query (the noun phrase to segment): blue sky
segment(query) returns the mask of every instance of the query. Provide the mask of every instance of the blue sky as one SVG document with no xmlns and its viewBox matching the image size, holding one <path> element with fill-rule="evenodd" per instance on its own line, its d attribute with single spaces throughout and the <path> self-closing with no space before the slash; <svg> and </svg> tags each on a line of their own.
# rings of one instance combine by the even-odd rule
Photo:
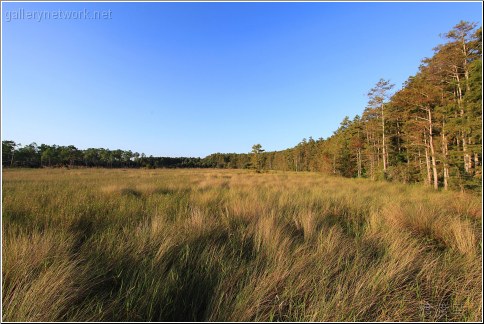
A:
<svg viewBox="0 0 484 324">
<path fill-rule="evenodd" d="M 421 60 L 432 55 L 432 48 L 443 41 L 438 35 L 448 31 L 461 20 L 475 21 L 481 26 L 481 3 L 23 3 L 8 3 L 2 2 L 2 140 L 9 139 L 25 144 L 32 142 L 76 146 L 81 149 L 96 147 L 128 149 L 156 156 L 204 156 L 216 152 L 250 152 L 252 144 L 259 143 L 268 151 L 292 147 L 305 137 L 326 138 L 335 131 L 344 117 L 361 114 L 367 102 L 366 93 L 381 78 L 391 79 L 398 89 L 409 76 L 416 73 Z M 26 19 L 25 11 L 56 12 L 61 10 L 65 16 L 71 11 L 109 11 L 111 19 Z M 23 9 L 23 20 L 19 15 Z"/>
</svg>

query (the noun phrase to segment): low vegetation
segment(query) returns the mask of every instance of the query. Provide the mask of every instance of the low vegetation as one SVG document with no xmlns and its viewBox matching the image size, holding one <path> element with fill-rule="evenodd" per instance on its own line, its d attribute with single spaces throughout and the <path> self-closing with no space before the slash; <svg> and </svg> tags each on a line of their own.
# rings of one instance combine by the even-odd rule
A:
<svg viewBox="0 0 484 324">
<path fill-rule="evenodd" d="M 315 173 L 275 172 L 257 173 L 245 170 L 199 170 L 5 169 L 3 173 L 2 220 L 3 321 L 364 321 L 480 321 L 482 309 L 482 209 L 480 196 L 461 192 L 438 192 L 423 186 L 331 177 Z"/>
</svg>

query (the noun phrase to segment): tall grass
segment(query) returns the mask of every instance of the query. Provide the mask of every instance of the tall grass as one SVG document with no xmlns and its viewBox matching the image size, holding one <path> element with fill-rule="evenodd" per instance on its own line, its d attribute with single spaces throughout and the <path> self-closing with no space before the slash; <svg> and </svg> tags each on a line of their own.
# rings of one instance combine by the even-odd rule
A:
<svg viewBox="0 0 484 324">
<path fill-rule="evenodd" d="M 333 178 L 313 173 L 256 173 L 240 170 L 4 170 L 2 206 L 3 214 L 2 266 L 3 282 L 3 320 L 10 321 L 474 321 L 481 320 L 482 275 L 482 213 L 480 197 L 454 192 L 439 193 L 421 187 L 364 180 Z"/>
</svg>

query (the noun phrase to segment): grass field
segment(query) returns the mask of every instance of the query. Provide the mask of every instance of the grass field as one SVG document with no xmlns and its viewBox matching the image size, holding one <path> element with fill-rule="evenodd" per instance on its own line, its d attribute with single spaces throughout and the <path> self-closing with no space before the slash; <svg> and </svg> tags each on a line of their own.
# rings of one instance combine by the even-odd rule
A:
<svg viewBox="0 0 484 324">
<path fill-rule="evenodd" d="M 313 173 L 255 173 L 243 170 L 173 170 L 39 169 L 35 170 L 3 170 L 2 221 L 3 321 L 10 321 L 203 321 L 481 321 L 482 208 L 480 196 L 453 192 L 437 192 L 423 187 L 363 180 L 335 178 Z"/>
</svg>

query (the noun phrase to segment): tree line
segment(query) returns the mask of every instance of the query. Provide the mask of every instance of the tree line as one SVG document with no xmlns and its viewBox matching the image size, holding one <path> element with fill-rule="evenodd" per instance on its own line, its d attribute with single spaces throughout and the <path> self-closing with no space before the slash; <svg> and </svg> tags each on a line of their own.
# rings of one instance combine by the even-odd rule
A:
<svg viewBox="0 0 484 324">
<path fill-rule="evenodd" d="M 251 152 L 246 154 L 226 153 L 216 153 L 203 158 L 187 158 L 155 157 L 123 150 L 93 149 L 80 150 L 73 146 L 39 145 L 33 144 L 21 146 L 12 141 L 2 141 L 3 167 L 31 167 L 54 166 L 181 168 L 185 167 L 204 168 L 252 168 L 258 170 L 317 171 L 348 177 L 383 179 L 408 183 L 422 182 L 434 188 L 481 189 L 482 166 L 482 27 L 476 28 L 478 24 L 462 21 L 444 35 L 445 43 L 435 47 L 433 57 L 423 59 L 416 75 L 409 77 L 400 90 L 393 92 L 394 86 L 389 80 L 380 79 L 368 93 L 368 103 L 361 113 L 352 119 L 346 116 L 336 131 L 326 139 L 304 139 L 296 146 L 283 151 L 265 152 L 260 144 L 253 145 Z"/>
<path fill-rule="evenodd" d="M 211 154 L 204 158 L 196 157 L 161 157 L 147 156 L 141 153 L 117 149 L 113 150 L 98 148 L 79 149 L 73 145 L 65 146 L 32 143 L 24 146 L 11 140 L 4 140 L 2 144 L 2 167 L 24 167 L 29 168 L 52 167 L 91 167 L 114 168 L 222 168 L 245 169 L 256 169 L 261 170 L 266 167 L 266 157 L 262 155 L 263 151 L 259 143 L 257 154 L 223 153 L 217 153 Z"/>
<path fill-rule="evenodd" d="M 232 167 L 251 167 L 258 170 L 265 169 L 324 172 L 349 177 L 380 179 L 410 183 L 421 182 L 436 189 L 481 189 L 482 181 L 482 27 L 477 28 L 477 24 L 462 21 L 451 30 L 443 35 L 446 43 L 436 46 L 432 57 L 423 59 L 416 75 L 410 76 L 401 89 L 394 92 L 394 85 L 388 80 L 380 79 L 368 93 L 368 103 L 361 113 L 352 119 L 346 116 L 333 135 L 326 139 L 304 139 L 293 148 L 276 152 L 262 152 L 260 144 L 254 146 L 250 156 L 232 154 L 219 156 L 219 166 Z"/>
<path fill-rule="evenodd" d="M 79 149 L 72 145 L 66 146 L 50 145 L 33 143 L 23 146 L 12 141 L 2 141 L 2 161 L 3 167 L 30 167 L 34 168 L 41 167 L 94 167 L 117 168 L 138 168 L 142 167 L 149 168 L 189 168 L 214 167 L 210 164 L 206 164 L 201 158 L 187 157 L 159 157 L 147 156 L 143 153 L 133 152 L 130 150 L 112 150 L 101 148 L 90 148 L 83 150 Z"/>
</svg>

